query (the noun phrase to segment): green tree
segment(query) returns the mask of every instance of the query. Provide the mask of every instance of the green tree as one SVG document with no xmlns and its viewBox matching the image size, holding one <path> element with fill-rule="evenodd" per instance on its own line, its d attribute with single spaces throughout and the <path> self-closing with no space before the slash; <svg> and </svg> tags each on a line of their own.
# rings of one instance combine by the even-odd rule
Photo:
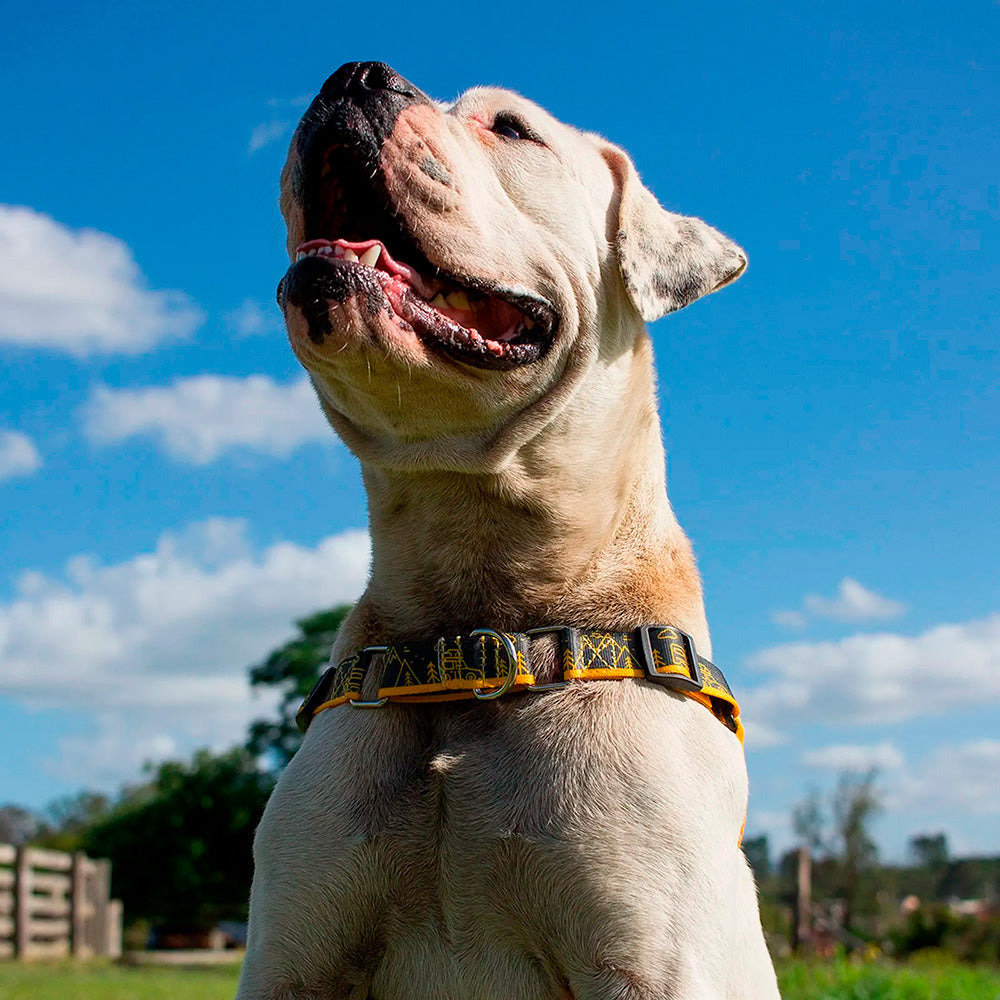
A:
<svg viewBox="0 0 1000 1000">
<path fill-rule="evenodd" d="M 934 871 L 938 871 L 944 867 L 949 860 L 949 851 L 946 834 L 942 833 L 915 836 L 910 839 L 909 844 L 910 852 L 917 866 Z"/>
<path fill-rule="evenodd" d="M 26 843 L 34 837 L 38 830 L 40 825 L 38 817 L 30 811 L 13 803 L 8 803 L 0 806 L 0 843 L 19 845 Z"/>
<path fill-rule="evenodd" d="M 259 770 L 255 757 L 239 748 L 220 755 L 200 750 L 190 762 L 169 761 L 156 766 L 149 781 L 126 791 L 110 812 L 87 828 L 80 837 L 80 847 L 92 856 L 110 858 L 112 865 L 112 892 L 122 900 L 129 920 L 146 919 L 159 924 L 189 928 L 209 926 L 221 918 L 245 918 L 252 871 L 252 838 L 273 784 L 273 777 Z"/>
<path fill-rule="evenodd" d="M 826 849 L 826 839 L 825 828 L 827 823 L 822 800 L 819 792 L 813 789 L 805 800 L 797 804 L 793 809 L 792 822 L 793 828 L 803 846 L 808 846 L 815 855 Z"/>
<path fill-rule="evenodd" d="M 274 720 L 257 720 L 251 724 L 246 748 L 253 754 L 265 757 L 279 769 L 284 767 L 299 747 L 302 738 L 295 724 L 295 716 L 301 702 L 308 694 L 326 667 L 331 646 L 342 623 L 351 609 L 351 605 L 341 605 L 329 610 L 319 612 L 295 622 L 301 634 L 274 651 L 261 663 L 250 668 L 250 686 L 277 688 L 281 696 L 278 719 Z"/>
<path fill-rule="evenodd" d="M 112 807 L 112 801 L 104 794 L 88 791 L 83 791 L 75 795 L 66 796 L 53 801 L 44 809 L 41 826 L 31 841 L 39 846 L 66 851 L 80 850 L 81 841 L 87 829 L 108 815 Z"/>
<path fill-rule="evenodd" d="M 864 901 L 865 877 L 877 864 L 877 847 L 870 833 L 870 822 L 881 809 L 879 796 L 875 783 L 877 772 L 873 769 L 863 776 L 842 773 L 833 797 L 832 810 L 841 871 L 841 894 L 844 901 L 844 926 L 851 930 L 859 908 Z"/>
<path fill-rule="evenodd" d="M 771 870 L 768 838 L 766 834 L 755 837 L 744 839 L 742 847 L 748 862 L 753 870 L 756 879 L 759 883 L 769 876 Z"/>
</svg>

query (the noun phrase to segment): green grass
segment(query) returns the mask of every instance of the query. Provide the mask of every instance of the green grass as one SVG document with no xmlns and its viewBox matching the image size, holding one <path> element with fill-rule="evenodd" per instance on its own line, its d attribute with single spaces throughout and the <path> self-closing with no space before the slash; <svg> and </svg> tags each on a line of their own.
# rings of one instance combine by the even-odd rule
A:
<svg viewBox="0 0 1000 1000">
<path fill-rule="evenodd" d="M 942 958 L 903 966 L 880 963 L 854 965 L 845 961 L 821 962 L 786 962 L 778 965 L 783 1000 L 1000 1000 L 1000 970 L 966 967 Z M 120 967 L 102 964 L 21 965 L 3 962 L 0 966 L 0 1000 L 233 1000 L 238 974 L 237 966 L 208 969 L 169 969 L 145 967 Z"/>
<path fill-rule="evenodd" d="M 0 962 L 0 1000 L 232 1000 L 235 993 L 239 969 L 238 965 L 201 969 L 176 969 L 130 966 L 116 966 L 104 963 L 21 964 Z"/>
<path fill-rule="evenodd" d="M 778 971 L 783 1000 L 1000 1000 L 1000 970 L 965 966 L 943 957 L 900 965 L 879 962 L 854 964 L 845 960 L 804 962 L 792 961 L 779 964 Z"/>
</svg>

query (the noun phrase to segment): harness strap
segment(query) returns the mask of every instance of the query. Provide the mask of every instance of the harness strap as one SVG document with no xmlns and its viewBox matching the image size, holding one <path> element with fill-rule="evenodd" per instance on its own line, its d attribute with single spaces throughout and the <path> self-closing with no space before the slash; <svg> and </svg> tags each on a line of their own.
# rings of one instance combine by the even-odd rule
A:
<svg viewBox="0 0 1000 1000">
<path fill-rule="evenodd" d="M 647 625 L 626 633 L 589 631 L 556 625 L 513 634 L 481 628 L 465 636 L 446 636 L 433 640 L 367 647 L 327 669 L 299 709 L 296 722 L 303 733 L 317 713 L 345 704 L 364 708 L 379 707 L 389 701 L 405 704 L 467 699 L 492 700 L 508 692 L 541 692 L 561 688 L 575 681 L 639 678 L 663 685 L 703 704 L 743 742 L 744 733 L 739 706 L 720 668 L 698 654 L 690 635 L 670 625 Z M 550 684 L 537 684 L 529 662 L 530 639 L 547 633 L 559 639 L 563 680 Z M 362 701 L 362 687 L 375 657 L 381 657 L 381 677 L 376 701 Z"/>
</svg>

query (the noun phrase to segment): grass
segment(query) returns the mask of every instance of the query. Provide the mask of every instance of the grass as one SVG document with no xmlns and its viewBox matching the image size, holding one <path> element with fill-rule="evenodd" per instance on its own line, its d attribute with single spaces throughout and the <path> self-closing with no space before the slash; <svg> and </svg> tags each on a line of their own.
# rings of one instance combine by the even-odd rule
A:
<svg viewBox="0 0 1000 1000">
<path fill-rule="evenodd" d="M 778 965 L 783 1000 L 1000 1000 L 1000 970 L 962 966 L 943 958 L 899 967 L 888 963 L 854 964 L 842 960 L 829 962 L 786 962 Z M 121 967 L 97 963 L 82 964 L 22 965 L 3 962 L 0 966 L 0 999 L 5 1000 L 233 1000 L 238 974 L 237 966 L 206 969 L 170 969 L 146 967 Z"/>
<path fill-rule="evenodd" d="M 882 962 L 854 964 L 842 959 L 828 962 L 787 961 L 777 966 L 783 1000 L 1000 1000 L 1000 970 L 962 965 L 943 956 L 930 960 L 918 960 L 903 966 Z"/>
<path fill-rule="evenodd" d="M 199 969 L 117 966 L 102 962 L 38 964 L 9 963 L 0 963 L 0 999 L 5 1000 L 232 1000 L 235 993 L 239 969 L 238 965 Z"/>
</svg>

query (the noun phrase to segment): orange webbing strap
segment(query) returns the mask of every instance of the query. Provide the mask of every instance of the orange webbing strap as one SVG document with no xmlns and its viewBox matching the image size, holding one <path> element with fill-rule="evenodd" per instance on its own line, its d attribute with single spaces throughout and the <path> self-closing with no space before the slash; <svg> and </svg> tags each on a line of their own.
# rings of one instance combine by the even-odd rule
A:
<svg viewBox="0 0 1000 1000">
<path fill-rule="evenodd" d="M 297 723 L 303 733 L 317 713 L 347 703 L 377 706 L 387 701 L 410 703 L 478 698 L 485 701 L 509 692 L 550 689 L 562 684 L 536 686 L 528 661 L 531 636 L 548 632 L 559 638 L 563 665 L 563 682 L 640 678 L 666 686 L 703 704 L 742 741 L 744 733 L 739 708 L 720 668 L 697 654 L 690 636 L 672 626 L 650 624 L 626 633 L 586 631 L 558 626 L 535 629 L 525 633 L 504 633 L 483 628 L 468 635 L 443 637 L 437 640 L 368 647 L 328 669 L 298 711 Z M 362 686 L 368 669 L 376 655 L 382 658 L 378 701 L 362 702 Z"/>
</svg>

